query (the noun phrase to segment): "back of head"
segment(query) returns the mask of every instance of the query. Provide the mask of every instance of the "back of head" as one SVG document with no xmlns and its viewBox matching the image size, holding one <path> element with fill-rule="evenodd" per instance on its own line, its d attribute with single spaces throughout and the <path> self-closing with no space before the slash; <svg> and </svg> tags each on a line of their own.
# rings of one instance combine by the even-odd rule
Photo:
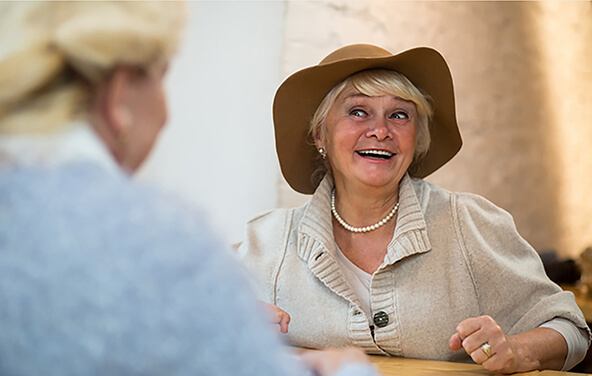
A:
<svg viewBox="0 0 592 376">
<path fill-rule="evenodd" d="M 141 1 L 74 1 L 52 2 L 0 2 L 0 133 L 27 133 L 50 132 L 59 128 L 70 121 L 86 116 L 89 102 L 96 87 L 102 83 L 116 66 L 124 64 L 136 66 L 149 70 L 155 63 L 168 60 L 178 47 L 185 16 L 185 9 L 183 3 L 170 1 L 145 2 Z"/>
</svg>

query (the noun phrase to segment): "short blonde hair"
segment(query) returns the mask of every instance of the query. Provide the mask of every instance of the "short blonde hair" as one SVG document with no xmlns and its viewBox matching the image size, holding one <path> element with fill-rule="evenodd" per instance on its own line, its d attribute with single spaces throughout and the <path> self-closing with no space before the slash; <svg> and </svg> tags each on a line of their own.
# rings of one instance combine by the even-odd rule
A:
<svg viewBox="0 0 592 376">
<path fill-rule="evenodd" d="M 66 1 L 32 2 L 0 2 L 0 133 L 46 132 L 58 129 L 67 122 L 87 115 L 89 102 L 95 87 L 105 80 L 116 66 L 123 64 L 132 65 L 149 71 L 157 62 L 168 61 L 178 47 L 185 18 L 185 7 L 181 2 L 165 1 Z"/>
<path fill-rule="evenodd" d="M 334 87 L 323 99 L 314 114 L 310 122 L 309 135 L 313 140 L 318 136 L 324 137 L 326 133 L 326 121 L 328 114 L 336 99 L 346 88 L 353 87 L 364 95 L 375 96 L 392 95 L 415 104 L 418 117 L 414 161 L 420 159 L 429 149 L 431 139 L 429 127 L 433 111 L 430 97 L 419 89 L 403 75 L 395 71 L 386 69 L 371 69 L 362 71 L 348 77 Z M 313 175 L 313 179 L 319 179 L 329 167 L 327 163 L 322 163 L 320 167 Z"/>
</svg>

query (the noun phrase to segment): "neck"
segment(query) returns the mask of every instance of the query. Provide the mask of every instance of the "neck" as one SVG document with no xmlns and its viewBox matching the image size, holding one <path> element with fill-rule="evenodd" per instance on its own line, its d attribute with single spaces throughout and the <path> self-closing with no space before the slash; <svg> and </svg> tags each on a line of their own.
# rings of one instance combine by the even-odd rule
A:
<svg viewBox="0 0 592 376">
<path fill-rule="evenodd" d="M 385 189 L 357 190 L 345 185 L 341 186 L 336 183 L 335 192 L 335 208 L 341 217 L 350 225 L 356 227 L 362 227 L 372 225 L 386 217 L 393 209 L 398 201 L 398 185 L 393 189 Z"/>
</svg>

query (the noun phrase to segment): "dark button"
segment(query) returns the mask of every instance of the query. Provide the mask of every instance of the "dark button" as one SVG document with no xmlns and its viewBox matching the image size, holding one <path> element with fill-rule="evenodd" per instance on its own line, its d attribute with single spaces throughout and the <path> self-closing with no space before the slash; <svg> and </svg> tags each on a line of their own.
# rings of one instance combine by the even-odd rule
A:
<svg viewBox="0 0 592 376">
<path fill-rule="evenodd" d="M 388 324 L 389 320 L 388 316 L 384 311 L 380 311 L 374 314 L 374 323 L 379 327 L 384 327 Z"/>
</svg>

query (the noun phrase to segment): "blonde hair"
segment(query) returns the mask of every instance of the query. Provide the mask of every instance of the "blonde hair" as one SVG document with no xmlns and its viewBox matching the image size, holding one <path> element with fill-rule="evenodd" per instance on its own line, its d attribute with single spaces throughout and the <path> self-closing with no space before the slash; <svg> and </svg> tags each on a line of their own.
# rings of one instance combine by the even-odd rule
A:
<svg viewBox="0 0 592 376">
<path fill-rule="evenodd" d="M 123 64 L 132 65 L 149 71 L 157 62 L 168 61 L 178 47 L 185 18 L 185 7 L 181 2 L 165 1 L 144 2 L 140 1 L 91 1 L 27 2 L 0 2 L 0 133 L 16 133 L 47 132 L 59 129 L 67 122 L 87 115 L 88 105 L 95 87 L 101 84 L 116 66 Z"/>
<path fill-rule="evenodd" d="M 407 77 L 393 70 L 381 69 L 371 69 L 362 71 L 348 77 L 334 87 L 323 99 L 311 119 L 309 130 L 310 137 L 314 140 L 317 136 L 325 137 L 327 116 L 337 97 L 348 87 L 353 87 L 364 95 L 375 96 L 392 95 L 415 104 L 417 112 L 417 130 L 414 159 L 416 163 L 429 149 L 431 140 L 429 127 L 433 111 L 430 97 L 414 85 Z M 315 181 L 322 177 L 329 168 L 328 162 L 323 161 L 313 175 Z"/>
</svg>

